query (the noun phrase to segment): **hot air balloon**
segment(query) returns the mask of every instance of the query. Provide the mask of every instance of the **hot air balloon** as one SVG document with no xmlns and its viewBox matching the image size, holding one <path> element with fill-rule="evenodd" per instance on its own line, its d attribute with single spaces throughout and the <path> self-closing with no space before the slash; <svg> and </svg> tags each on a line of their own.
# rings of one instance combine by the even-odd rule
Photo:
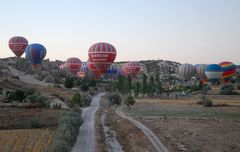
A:
<svg viewBox="0 0 240 152">
<path fill-rule="evenodd" d="M 236 72 L 236 65 L 231 62 L 227 61 L 224 62 L 221 62 L 219 65 L 222 67 L 223 71 L 223 73 L 221 77 L 224 81 L 225 82 L 229 82 L 233 75 L 234 76 Z"/>
<path fill-rule="evenodd" d="M 88 60 L 87 65 L 88 68 L 92 73 L 95 80 L 99 80 L 101 75 L 95 63 L 91 62 Z"/>
<path fill-rule="evenodd" d="M 88 69 L 87 64 L 87 62 L 82 62 L 82 66 L 80 70 L 77 74 L 78 77 L 80 78 L 84 78 L 87 74 Z"/>
<path fill-rule="evenodd" d="M 210 64 L 206 67 L 205 72 L 205 73 L 209 81 L 213 84 L 219 83 L 219 79 L 221 78 L 223 71 L 220 65 L 216 64 Z"/>
<path fill-rule="evenodd" d="M 75 57 L 70 57 L 72 58 L 68 58 L 65 62 L 65 66 L 72 74 L 76 75 L 80 69 L 82 65 L 82 63 L 80 59 Z"/>
<path fill-rule="evenodd" d="M 239 78 L 240 76 L 240 65 L 237 65 L 236 69 L 236 73 Z"/>
<path fill-rule="evenodd" d="M 109 78 L 112 77 L 113 78 L 116 74 L 117 76 L 118 69 L 115 64 L 111 64 L 107 69 L 105 73 L 105 76 Z"/>
<path fill-rule="evenodd" d="M 113 63 L 116 57 L 116 50 L 114 46 L 108 43 L 102 42 L 94 44 L 88 49 L 89 62 L 91 62 L 91 64 L 95 64 L 95 65 L 99 71 L 99 72 L 101 75 L 105 73 L 106 69 Z"/>
<path fill-rule="evenodd" d="M 206 73 L 205 75 L 205 70 L 207 66 L 206 64 L 198 64 L 196 67 L 196 72 L 197 76 L 201 79 L 199 80 L 206 80 L 207 78 Z"/>
<path fill-rule="evenodd" d="M 25 50 L 26 58 L 29 61 L 30 65 L 31 63 L 34 69 L 35 67 L 36 69 L 37 65 L 41 64 L 42 61 L 45 57 L 47 52 L 45 47 L 43 45 L 36 43 L 32 44 L 31 44 L 27 46 Z"/>
<path fill-rule="evenodd" d="M 28 46 L 28 42 L 27 39 L 21 36 L 16 36 L 14 37 L 13 37 L 9 40 L 8 45 L 9 47 L 12 51 L 17 57 L 21 57 L 21 56 L 24 52 L 25 48 Z"/>
<path fill-rule="evenodd" d="M 126 63 L 122 66 L 122 70 L 125 76 L 131 75 L 130 76 L 134 79 L 135 79 L 137 74 L 140 72 L 141 68 L 141 66 L 139 62 L 135 61 L 131 61 L 131 62 Z"/>
<path fill-rule="evenodd" d="M 183 79 L 184 80 L 190 80 L 191 78 L 194 74 L 194 66 L 191 64 L 186 63 L 182 65 L 181 65 L 179 69 L 179 73 L 180 75 Z"/>
</svg>

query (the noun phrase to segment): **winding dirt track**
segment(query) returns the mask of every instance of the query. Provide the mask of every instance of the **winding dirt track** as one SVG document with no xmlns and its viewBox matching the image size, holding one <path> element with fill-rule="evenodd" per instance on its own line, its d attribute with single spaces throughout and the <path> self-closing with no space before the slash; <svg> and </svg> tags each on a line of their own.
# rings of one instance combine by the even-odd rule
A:
<svg viewBox="0 0 240 152">
<path fill-rule="evenodd" d="M 118 107 L 116 110 L 116 114 L 122 118 L 128 120 L 134 124 L 136 126 L 142 130 L 143 132 L 148 138 L 155 148 L 157 152 L 168 152 L 168 150 L 166 148 L 161 142 L 155 134 L 150 130 L 138 121 L 133 119 L 134 118 L 131 118 L 124 114 L 121 110 L 122 107 Z"/>
</svg>

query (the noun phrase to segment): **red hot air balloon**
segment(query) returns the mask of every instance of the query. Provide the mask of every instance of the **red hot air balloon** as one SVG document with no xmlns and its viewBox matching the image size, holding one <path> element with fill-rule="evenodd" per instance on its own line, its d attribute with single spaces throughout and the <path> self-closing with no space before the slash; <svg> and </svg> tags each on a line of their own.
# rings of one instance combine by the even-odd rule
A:
<svg viewBox="0 0 240 152">
<path fill-rule="evenodd" d="M 132 62 L 125 63 L 122 68 L 122 70 L 125 76 L 126 76 L 130 75 L 133 79 L 137 77 L 135 76 L 140 72 L 141 68 L 141 67 L 140 63 L 136 61 L 132 61 Z"/>
<path fill-rule="evenodd" d="M 99 79 L 101 75 L 95 63 L 91 62 L 88 60 L 87 65 L 88 69 L 92 72 L 95 80 L 98 80 Z"/>
<path fill-rule="evenodd" d="M 94 44 L 89 48 L 88 52 L 89 60 L 89 61 L 94 64 L 95 64 L 101 75 L 105 73 L 106 69 L 113 63 L 116 57 L 116 50 L 114 46 L 108 43 L 102 42 Z"/>
<path fill-rule="evenodd" d="M 13 37 L 9 40 L 8 45 L 9 47 L 12 51 L 17 57 L 21 57 L 21 56 L 24 52 L 25 48 L 28 46 L 28 42 L 26 38 L 20 36 L 16 36 L 14 37 Z"/>
<path fill-rule="evenodd" d="M 82 64 L 80 59 L 75 57 L 70 57 L 72 58 L 68 58 L 65 63 L 65 67 L 73 74 L 76 75 L 80 69 L 82 65 Z"/>
</svg>

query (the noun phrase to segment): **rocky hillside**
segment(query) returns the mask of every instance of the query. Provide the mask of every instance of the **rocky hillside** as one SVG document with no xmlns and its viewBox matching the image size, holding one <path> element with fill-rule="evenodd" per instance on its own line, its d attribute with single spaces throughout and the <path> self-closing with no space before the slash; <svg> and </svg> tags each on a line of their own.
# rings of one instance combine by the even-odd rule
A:
<svg viewBox="0 0 240 152">
<path fill-rule="evenodd" d="M 51 61 L 48 59 L 43 61 L 40 67 L 35 70 L 33 70 L 31 65 L 29 64 L 25 58 L 20 58 L 12 57 L 10 58 L 0 59 L 0 77 L 8 77 L 6 76 L 15 77 L 19 77 L 17 76 L 22 75 L 26 76 L 28 75 L 40 81 L 52 83 L 62 83 L 65 77 L 72 75 L 68 72 L 69 71 L 59 69 L 59 65 L 63 63 L 62 61 Z"/>
<path fill-rule="evenodd" d="M 44 60 L 39 68 L 35 70 L 33 70 L 31 66 L 27 61 L 25 58 L 21 58 L 11 57 L 12 58 L 8 58 L 0 59 L 0 77 L 8 77 L 8 76 L 17 78 L 21 75 L 22 76 L 29 76 L 35 79 L 43 82 L 56 83 L 62 83 L 66 77 L 71 76 L 71 74 L 67 70 L 63 70 L 59 69 L 59 65 L 63 63 L 63 61 L 51 61 L 48 59 Z M 147 60 L 143 61 L 139 61 L 142 67 L 142 72 L 148 75 L 150 74 L 159 73 L 159 74 L 164 76 L 178 73 L 178 69 L 181 64 L 176 62 L 169 61 L 163 60 Z M 120 67 L 124 62 L 117 62 L 116 64 Z"/>
</svg>

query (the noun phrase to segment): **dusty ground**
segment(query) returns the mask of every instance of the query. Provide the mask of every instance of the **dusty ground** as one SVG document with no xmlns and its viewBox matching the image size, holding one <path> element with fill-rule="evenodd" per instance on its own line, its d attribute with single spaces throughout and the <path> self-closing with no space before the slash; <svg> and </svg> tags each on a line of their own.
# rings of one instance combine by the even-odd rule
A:
<svg viewBox="0 0 240 152">
<path fill-rule="evenodd" d="M 0 130 L 0 151 L 3 152 L 50 152 L 50 147 L 52 142 L 53 136 L 54 138 L 55 130 L 53 129 L 25 129 L 23 130 Z"/>
<path fill-rule="evenodd" d="M 141 130 L 128 121 L 123 119 L 116 115 L 115 111 L 116 107 L 115 108 L 113 107 L 101 106 L 97 113 L 97 118 L 99 118 L 101 114 L 103 111 L 107 113 L 106 121 L 106 125 L 112 130 L 116 132 L 117 136 L 116 138 L 122 147 L 124 152 L 154 152 L 156 151 L 149 141 L 147 137 L 143 134 Z M 107 145 L 104 142 L 104 136 L 102 131 L 102 127 L 99 127 L 100 123 L 99 119 L 98 119 L 96 125 L 97 131 L 99 132 L 97 140 L 98 142 L 98 151 L 101 152 L 105 152 L 106 150 L 103 145 Z"/>
<path fill-rule="evenodd" d="M 227 151 L 231 152 L 235 152 L 239 151 L 240 147 L 240 100 L 222 100 L 218 99 L 213 101 L 215 106 L 210 108 L 206 108 L 196 104 L 196 100 L 179 100 L 139 99 L 130 111 L 126 110 L 127 113 L 137 119 L 149 128 L 153 130 L 158 136 L 163 143 L 169 150 L 170 152 L 187 151 L 196 152 L 200 151 L 217 152 L 223 152 Z"/>
</svg>

